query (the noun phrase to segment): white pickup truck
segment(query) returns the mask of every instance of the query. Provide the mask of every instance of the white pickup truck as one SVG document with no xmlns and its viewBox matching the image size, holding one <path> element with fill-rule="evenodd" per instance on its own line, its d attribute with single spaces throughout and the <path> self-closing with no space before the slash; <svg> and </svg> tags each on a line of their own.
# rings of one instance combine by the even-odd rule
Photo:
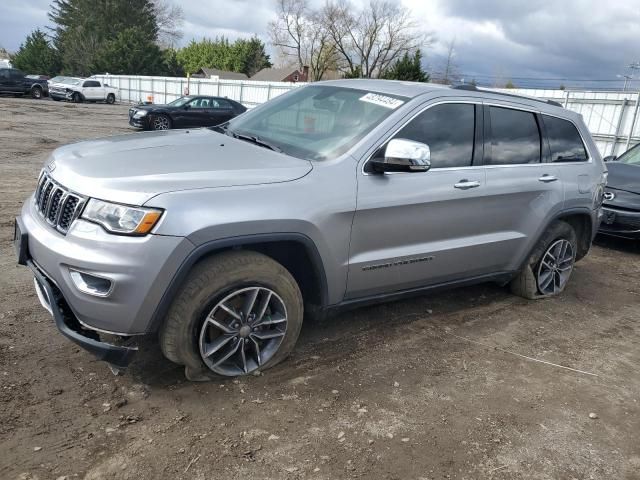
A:
<svg viewBox="0 0 640 480">
<path fill-rule="evenodd" d="M 100 102 L 105 102 L 112 105 L 120 97 L 118 89 L 107 85 L 98 80 L 89 78 L 88 79 L 72 77 L 58 76 L 48 81 L 50 95 L 53 100 L 70 100 L 76 103 L 80 103 L 84 101 Z"/>
</svg>

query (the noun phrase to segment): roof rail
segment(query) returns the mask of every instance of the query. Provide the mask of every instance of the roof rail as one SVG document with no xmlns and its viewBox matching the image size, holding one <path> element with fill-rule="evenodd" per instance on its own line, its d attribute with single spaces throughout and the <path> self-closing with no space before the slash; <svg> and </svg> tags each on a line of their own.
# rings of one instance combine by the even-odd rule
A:
<svg viewBox="0 0 640 480">
<path fill-rule="evenodd" d="M 536 101 L 559 107 L 564 108 L 563 105 L 556 101 L 552 100 L 547 100 L 510 93 L 503 92 L 477 88 L 474 84 L 459 84 L 451 86 L 451 89 L 483 92 L 499 95 L 518 98 Z"/>
</svg>

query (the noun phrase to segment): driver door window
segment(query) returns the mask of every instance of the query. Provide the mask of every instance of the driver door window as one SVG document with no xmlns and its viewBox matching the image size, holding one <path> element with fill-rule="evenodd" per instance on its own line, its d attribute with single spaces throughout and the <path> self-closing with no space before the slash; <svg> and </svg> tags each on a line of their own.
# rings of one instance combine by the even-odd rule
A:
<svg viewBox="0 0 640 480">
<path fill-rule="evenodd" d="M 423 143 L 429 146 L 431 154 L 431 168 L 467 167 L 472 165 L 473 160 L 475 137 L 475 108 L 474 104 L 453 103 L 436 105 L 422 112 L 401 129 L 393 138 L 406 139 Z M 376 157 L 384 155 L 384 148 L 382 151 Z"/>
</svg>

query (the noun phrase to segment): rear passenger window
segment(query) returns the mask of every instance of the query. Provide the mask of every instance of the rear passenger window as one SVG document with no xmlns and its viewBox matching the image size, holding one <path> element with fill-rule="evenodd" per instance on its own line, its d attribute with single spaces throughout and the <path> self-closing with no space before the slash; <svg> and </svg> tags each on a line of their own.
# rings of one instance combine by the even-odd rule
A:
<svg viewBox="0 0 640 480">
<path fill-rule="evenodd" d="M 498 107 L 489 107 L 491 130 L 490 136 L 491 144 L 491 153 L 489 159 L 485 159 L 485 163 L 491 165 L 504 165 L 538 163 L 541 161 L 541 139 L 535 113 Z"/>
<path fill-rule="evenodd" d="M 394 138 L 411 140 L 427 144 L 430 148 L 432 168 L 461 167 L 472 165 L 475 125 L 475 106 L 471 104 L 441 104 L 427 109 L 416 117 L 398 132 Z"/>
<path fill-rule="evenodd" d="M 543 115 L 543 120 L 545 125 L 551 153 L 551 162 L 567 162 L 588 161 L 587 153 L 581 137 L 574 124 L 566 120 L 546 115 Z"/>
</svg>

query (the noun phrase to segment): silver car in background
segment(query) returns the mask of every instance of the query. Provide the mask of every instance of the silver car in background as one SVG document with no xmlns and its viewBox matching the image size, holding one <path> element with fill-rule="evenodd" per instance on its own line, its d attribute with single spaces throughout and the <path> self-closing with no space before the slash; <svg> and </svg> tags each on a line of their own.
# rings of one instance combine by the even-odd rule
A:
<svg viewBox="0 0 640 480">
<path fill-rule="evenodd" d="M 476 89 L 379 80 L 346 80 L 316 83 L 289 92 L 216 128 L 123 135 L 73 144 L 55 150 L 47 161 L 33 195 L 27 200 L 17 221 L 15 241 L 20 263 L 31 267 L 40 301 L 52 313 L 60 332 L 117 368 L 125 368 L 135 352 L 135 336 L 156 334 L 165 357 L 184 366 L 188 379 L 205 380 L 214 374 L 235 376 L 269 368 L 285 358 L 294 347 L 304 318 L 349 306 L 387 300 L 434 289 L 491 281 L 510 286 L 514 293 L 530 299 L 550 297 L 564 290 L 575 262 L 586 255 L 599 226 L 606 168 L 580 116 L 552 103 Z"/>
</svg>

